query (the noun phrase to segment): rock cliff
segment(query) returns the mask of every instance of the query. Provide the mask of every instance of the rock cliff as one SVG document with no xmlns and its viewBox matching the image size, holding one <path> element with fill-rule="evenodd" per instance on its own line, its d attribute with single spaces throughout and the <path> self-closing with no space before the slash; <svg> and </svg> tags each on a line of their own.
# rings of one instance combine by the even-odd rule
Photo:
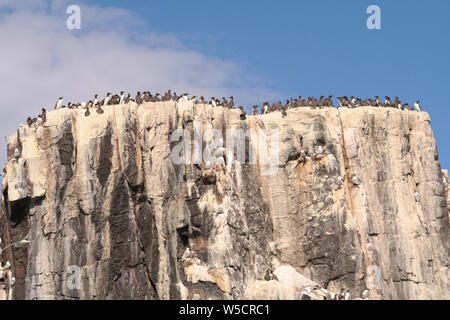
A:
<svg viewBox="0 0 450 320">
<path fill-rule="evenodd" d="M 48 112 L 45 125 L 37 127 L 22 126 L 8 140 L 8 161 L 3 172 L 1 211 L 2 267 L 8 260 L 11 265 L 3 276 L 3 298 L 32 299 L 285 299 L 320 298 L 347 291 L 352 298 L 360 298 L 363 293 L 372 299 L 450 299 L 449 262 L 449 209 L 448 176 L 441 168 L 428 114 L 387 108 L 300 108 L 289 110 L 285 118 L 278 112 L 241 118 L 238 110 L 186 102 L 168 102 L 107 106 L 101 115 L 94 112 L 87 118 L 82 110 L 64 109 Z M 175 164 L 171 156 L 177 143 L 170 136 L 179 127 L 194 134 L 211 127 L 220 131 L 241 128 L 262 136 L 264 129 L 278 129 L 278 157 L 268 172 L 265 163 L 234 163 L 227 154 L 220 155 L 221 163 Z M 273 144 L 262 147 L 247 138 L 246 159 L 251 148 L 258 155 L 274 148 Z M 275 276 L 264 279 L 269 268 Z"/>
</svg>

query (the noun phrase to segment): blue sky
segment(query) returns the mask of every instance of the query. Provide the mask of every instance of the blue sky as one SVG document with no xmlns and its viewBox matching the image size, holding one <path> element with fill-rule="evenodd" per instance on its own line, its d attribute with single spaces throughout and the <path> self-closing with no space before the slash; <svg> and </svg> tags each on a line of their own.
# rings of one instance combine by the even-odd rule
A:
<svg viewBox="0 0 450 320">
<path fill-rule="evenodd" d="M 438 145 L 442 167 L 450 169 L 450 149 L 449 134 L 450 104 L 448 96 L 450 92 L 450 0 L 420 1 L 381 1 L 347 0 L 293 1 L 281 0 L 239 1 L 229 0 L 224 2 L 203 0 L 189 1 L 135 1 L 103 0 L 96 3 L 122 7 L 136 11 L 140 18 L 146 21 L 149 29 L 178 35 L 184 43 L 196 50 L 242 63 L 271 89 L 282 94 L 281 98 L 300 94 L 316 96 L 332 94 L 365 97 L 377 95 L 399 96 L 401 100 L 412 102 L 420 98 L 432 119 L 432 126 Z M 366 28 L 366 7 L 376 3 L 381 9 L 382 30 L 370 30 Z M 255 97 L 256 104 L 262 100 Z"/>
<path fill-rule="evenodd" d="M 438 143 L 442 167 L 450 169 L 450 143 L 448 139 L 450 72 L 450 0 L 420 1 L 365 1 L 361 0 L 279 1 L 239 1 L 229 0 L 225 2 L 200 0 L 190 1 L 143 1 L 139 0 L 61 1 L 39 0 L 30 3 L 44 3 L 47 7 L 28 8 L 10 0 L 0 0 L 0 31 L 11 33 L 29 34 L 30 39 L 37 39 L 31 50 L 22 44 L 10 45 L 8 56 L 18 56 L 16 70 L 32 57 L 24 56 L 28 51 L 35 56 L 42 52 L 41 58 L 22 71 L 27 72 L 48 55 L 53 56 L 48 63 L 51 74 L 41 71 L 28 75 L 29 80 L 36 76 L 43 83 L 40 96 L 33 99 L 35 112 L 40 110 L 40 104 L 52 105 L 59 94 L 75 99 L 83 95 L 122 89 L 135 91 L 139 88 L 163 90 L 169 87 L 189 90 L 195 94 L 233 94 L 238 102 L 249 105 L 267 100 L 285 99 L 291 96 L 350 95 L 367 98 L 377 95 L 399 96 L 402 101 L 413 102 L 420 98 L 424 107 L 431 115 L 431 125 Z M 66 4 L 79 4 L 82 10 L 82 31 L 56 30 L 53 26 L 64 22 Z M 373 3 L 381 8 L 382 30 L 367 30 L 366 25 L 366 8 Z M 87 55 L 81 55 L 73 48 L 90 46 L 93 38 L 98 44 L 101 40 L 96 34 L 109 33 L 108 44 L 118 50 L 104 51 L 102 42 Z M 124 74 L 122 83 L 112 81 L 107 69 L 113 69 L 115 73 L 129 69 L 130 79 Z M 59 56 L 52 43 L 41 45 L 47 34 L 66 47 Z M 0 124 L 9 130 L 4 136 L 10 135 L 18 123 L 11 119 L 4 123 Z M 145 64 L 159 55 L 172 57 L 162 63 L 150 65 Z M 14 82 L 15 73 L 8 77 L 0 75 L 0 84 Z M 213 72 L 216 76 L 209 84 L 198 80 Z M 24 108 L 22 113 L 14 113 L 23 123 L 29 109 Z M 9 60 L 0 68 L 13 70 L 14 63 Z M 89 68 L 104 71 L 89 77 Z M 114 53 L 126 61 L 118 66 Z M 139 66 L 146 71 L 145 78 L 139 70 Z M 179 68 L 182 62 L 190 68 Z M 30 16 L 24 16 L 21 11 L 26 11 Z M 149 41 L 145 35 L 153 35 Z M 80 77 L 69 76 L 75 73 Z M 6 9 L 1 7 L 6 2 Z"/>
</svg>

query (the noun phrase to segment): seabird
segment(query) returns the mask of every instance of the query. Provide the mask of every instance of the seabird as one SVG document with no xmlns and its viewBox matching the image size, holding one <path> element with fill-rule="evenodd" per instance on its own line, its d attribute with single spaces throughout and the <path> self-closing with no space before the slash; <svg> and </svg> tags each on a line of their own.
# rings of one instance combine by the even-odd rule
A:
<svg viewBox="0 0 450 320">
<path fill-rule="evenodd" d="M 268 102 L 265 102 L 263 106 L 263 110 L 262 114 L 265 114 L 269 112 L 269 106 Z"/>
<path fill-rule="evenodd" d="M 234 101 L 234 97 L 232 96 L 228 97 L 230 98 L 230 102 L 228 104 L 228 108 L 233 109 L 235 104 Z"/>
<path fill-rule="evenodd" d="M 93 105 L 94 107 L 97 106 L 98 102 L 98 94 L 95 94 L 93 102 Z"/>
<path fill-rule="evenodd" d="M 125 100 L 124 92 L 122 90 L 120 93 L 120 99 L 119 104 L 124 104 Z"/>
<path fill-rule="evenodd" d="M 271 276 L 269 268 L 268 270 L 267 268 L 266 273 L 264 277 L 264 280 L 269 281 L 271 280 Z"/>
<path fill-rule="evenodd" d="M 88 117 L 90 114 L 90 112 L 88 108 L 86 108 L 85 116 Z"/>
<path fill-rule="evenodd" d="M 18 149 L 16 148 L 14 151 L 14 158 L 17 159 L 20 157 L 20 153 Z"/>
<path fill-rule="evenodd" d="M 47 119 L 47 117 L 46 113 L 47 113 L 45 108 L 42 108 L 41 118 L 42 118 L 43 123 L 45 123 Z"/>
<path fill-rule="evenodd" d="M 254 116 L 258 114 L 258 107 L 259 106 L 255 105 L 254 104 L 252 112 L 252 116 Z"/>
<path fill-rule="evenodd" d="M 184 260 L 190 257 L 191 255 L 191 253 L 189 247 L 187 247 L 181 258 L 182 259 Z"/>
<path fill-rule="evenodd" d="M 342 176 L 339 176 L 337 179 L 337 184 L 340 186 L 344 185 L 343 184 L 343 180 Z"/>
<path fill-rule="evenodd" d="M 16 281 L 16 279 L 13 275 L 13 277 L 11 277 L 10 284 L 11 287 L 14 286 L 14 285 Z"/>
<path fill-rule="evenodd" d="M 98 108 L 96 110 L 97 114 L 103 114 L 104 112 L 102 108 L 100 107 L 102 106 L 98 106 Z"/>
<path fill-rule="evenodd" d="M 28 126 L 30 126 L 31 128 L 32 124 L 32 120 L 30 116 L 29 118 L 28 116 L 27 121 Z"/>
<path fill-rule="evenodd" d="M 302 149 L 300 152 L 300 156 L 304 158 L 306 157 L 306 151 Z"/>
<path fill-rule="evenodd" d="M 55 109 L 60 109 L 62 107 L 63 101 L 63 97 L 59 97 L 59 98 L 55 105 Z"/>
<path fill-rule="evenodd" d="M 287 113 L 285 109 L 281 109 L 281 113 L 282 117 L 283 118 L 287 116 Z"/>
<path fill-rule="evenodd" d="M 43 122 L 42 118 L 40 117 L 42 116 L 38 116 L 37 121 L 36 119 L 36 124 L 37 126 L 41 126 Z"/>
<path fill-rule="evenodd" d="M 421 112 L 421 108 L 419 104 L 420 102 L 420 100 L 417 100 L 415 104 L 414 102 L 414 105 L 415 109 L 419 112 Z"/>
<path fill-rule="evenodd" d="M 352 181 L 354 185 L 359 185 L 360 183 L 359 179 L 355 176 L 353 176 Z"/>
<path fill-rule="evenodd" d="M 110 100 L 111 100 L 111 93 L 107 93 L 107 95 L 104 100 L 103 106 L 104 106 L 108 105 Z"/>
<path fill-rule="evenodd" d="M 142 92 L 144 93 L 143 100 L 146 102 L 150 102 L 152 99 L 152 94 L 151 96 L 150 92 L 144 91 L 146 92 Z"/>
<path fill-rule="evenodd" d="M 2 268 L 4 270 L 5 270 L 9 269 L 11 265 L 9 261 L 8 260 Z"/>
<path fill-rule="evenodd" d="M 141 96 L 141 94 L 138 90 L 136 97 L 136 98 L 135 100 L 138 105 L 142 104 L 143 102 L 143 100 Z"/>
<path fill-rule="evenodd" d="M 211 97 L 211 104 L 213 107 L 217 107 L 217 104 L 215 100 L 215 97 Z"/>
<path fill-rule="evenodd" d="M 344 300 L 351 300 L 351 295 L 349 290 L 347 290 L 346 294 L 345 292 Z"/>
<path fill-rule="evenodd" d="M 416 202 L 420 202 L 420 196 L 419 192 L 415 192 L 414 197 Z"/>
<path fill-rule="evenodd" d="M 364 299 L 368 298 L 369 292 L 367 289 L 363 291 L 361 295 L 362 299 Z"/>
</svg>

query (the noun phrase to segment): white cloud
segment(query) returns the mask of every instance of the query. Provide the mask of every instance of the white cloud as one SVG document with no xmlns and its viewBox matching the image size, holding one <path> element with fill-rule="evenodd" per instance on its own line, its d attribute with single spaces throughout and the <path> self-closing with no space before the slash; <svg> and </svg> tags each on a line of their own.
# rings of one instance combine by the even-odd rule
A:
<svg viewBox="0 0 450 320">
<path fill-rule="evenodd" d="M 263 84 L 247 73 L 243 66 L 237 63 L 210 56 L 191 50 L 174 35 L 144 32 L 146 25 L 131 11 L 112 7 L 104 8 L 81 4 L 82 26 L 80 31 L 66 29 L 66 8 L 70 3 L 66 1 L 22 0 L 0 0 L 0 37 L 3 41 L 0 52 L 0 84 L 2 95 L 0 129 L 3 137 L 11 135 L 28 116 L 36 116 L 42 107 L 52 109 L 58 96 L 64 96 L 66 101 L 80 102 L 88 100 L 96 93 L 128 91 L 133 95 L 137 90 L 146 90 L 162 92 L 169 89 L 208 97 L 212 95 L 219 97 L 233 95 L 243 104 L 255 101 L 262 101 L 276 94 L 265 88 Z M 0 159 L 6 159 L 6 148 L 4 138 L 0 144 Z"/>
</svg>

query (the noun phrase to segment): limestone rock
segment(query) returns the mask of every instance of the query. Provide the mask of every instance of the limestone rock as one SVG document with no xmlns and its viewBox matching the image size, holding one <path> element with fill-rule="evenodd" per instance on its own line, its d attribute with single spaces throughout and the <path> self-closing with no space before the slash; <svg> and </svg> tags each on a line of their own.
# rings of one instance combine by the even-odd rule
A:
<svg viewBox="0 0 450 320">
<path fill-rule="evenodd" d="M 28 245 L 7 249 L 1 258 L 11 261 L 11 276 L 17 280 L 11 290 L 2 292 L 2 297 L 20 299 L 316 299 L 329 298 L 344 290 L 354 297 L 366 296 L 371 299 L 445 299 L 450 297 L 449 270 L 449 193 L 443 182 L 449 175 L 442 173 L 428 113 L 382 108 L 301 108 L 291 109 L 285 118 L 277 111 L 240 120 L 240 111 L 184 101 L 104 106 L 104 114 L 93 113 L 86 118 L 82 109 L 60 109 L 47 113 L 47 121 L 40 127 L 21 126 L 8 140 L 8 158 L 2 183 L 1 220 L 2 247 L 20 240 L 30 232 Z M 228 152 L 218 151 L 221 161 L 192 165 L 188 163 L 175 164 L 170 157 L 176 142 L 170 140 L 172 133 L 181 128 L 198 134 L 198 124 L 224 132 L 228 129 L 252 129 L 256 136 L 262 137 L 265 129 L 278 130 L 280 138 L 270 140 L 267 148 L 258 147 L 250 139 L 246 157 L 255 149 L 257 162 L 252 164 L 231 161 Z M 279 280 L 262 280 L 267 269 L 272 269 Z M 188 246 L 192 249 L 192 257 L 180 259 Z M 279 158 L 270 158 L 270 151 L 277 149 Z M 351 183 L 354 175 L 360 180 L 356 187 Z M 323 152 L 315 156 L 317 146 L 321 146 Z M 415 202 L 415 192 L 420 193 L 420 202 Z M 269 154 L 269 162 L 262 161 L 264 154 Z M 14 150 L 19 149 L 20 157 L 14 158 Z"/>
</svg>

